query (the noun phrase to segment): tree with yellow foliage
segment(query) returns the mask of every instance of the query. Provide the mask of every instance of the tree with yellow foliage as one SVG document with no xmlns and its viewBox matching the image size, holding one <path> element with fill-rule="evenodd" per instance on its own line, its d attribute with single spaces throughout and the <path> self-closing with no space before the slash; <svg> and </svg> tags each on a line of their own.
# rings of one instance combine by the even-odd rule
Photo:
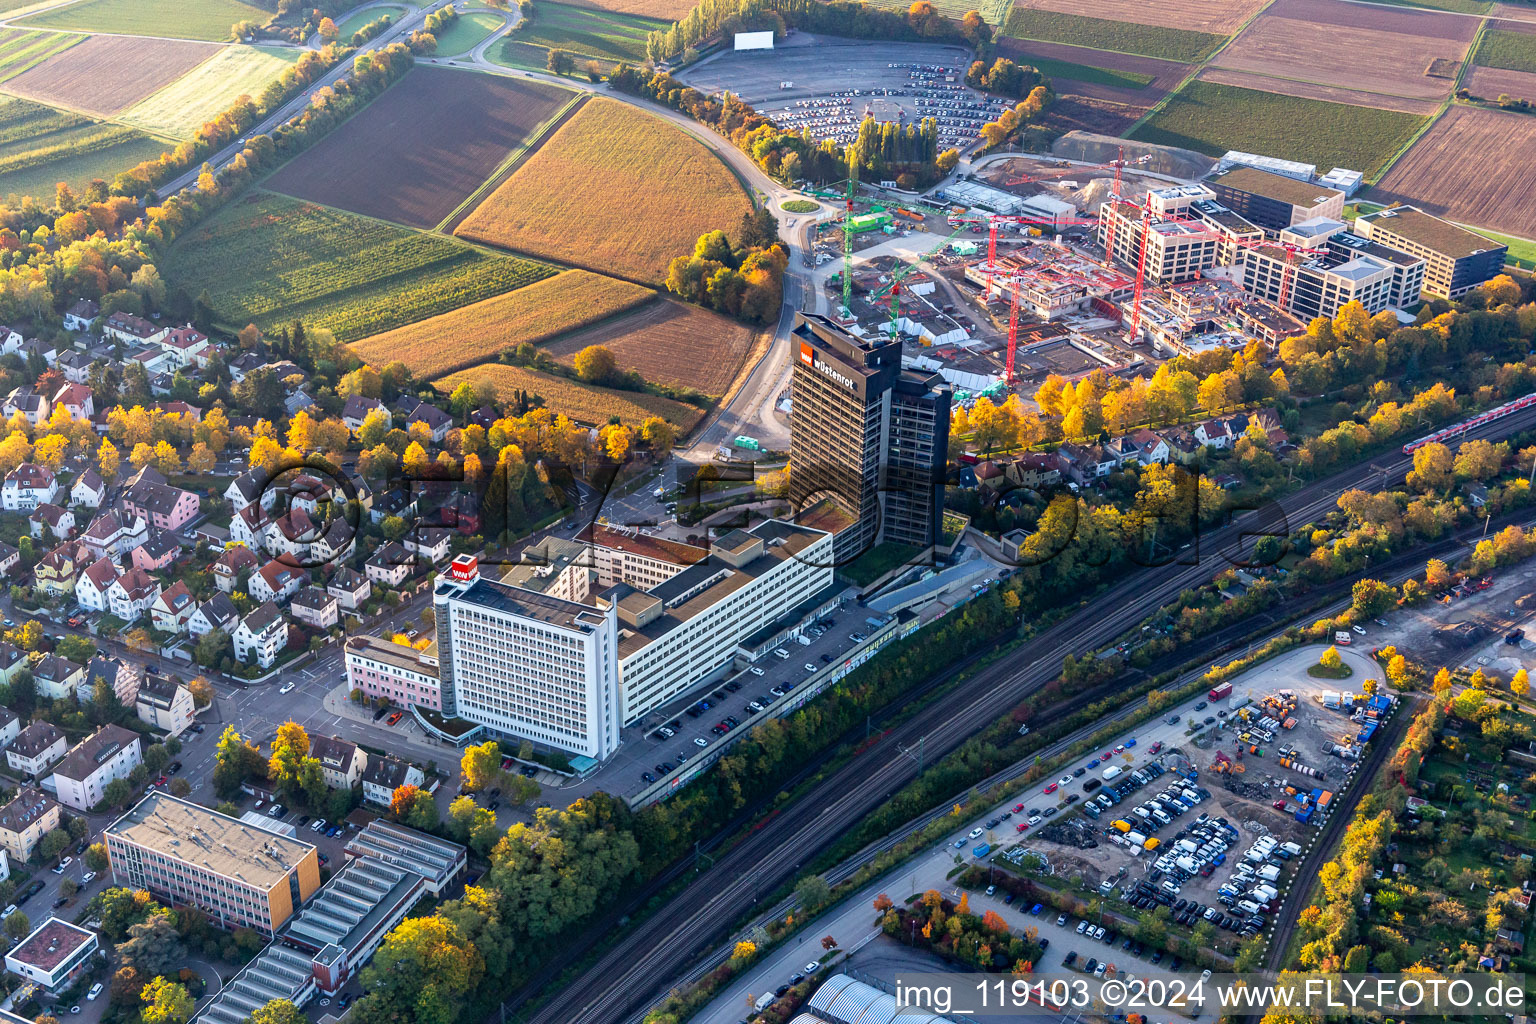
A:
<svg viewBox="0 0 1536 1024">
<path fill-rule="evenodd" d="M 104 438 L 97 450 L 97 470 L 106 482 L 115 479 L 119 471 L 120 461 L 120 455 L 118 450 L 109 439 Z"/>
</svg>

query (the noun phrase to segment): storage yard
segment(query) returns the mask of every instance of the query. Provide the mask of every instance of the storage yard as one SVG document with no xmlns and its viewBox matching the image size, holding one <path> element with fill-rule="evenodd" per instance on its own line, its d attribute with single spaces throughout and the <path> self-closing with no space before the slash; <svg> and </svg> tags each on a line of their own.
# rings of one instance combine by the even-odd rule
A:
<svg viewBox="0 0 1536 1024">
<path fill-rule="evenodd" d="M 941 147 L 959 147 L 974 141 L 981 126 L 1011 105 L 1004 100 L 988 97 L 966 86 L 963 79 L 971 58 L 959 47 L 922 44 L 890 43 L 877 47 L 798 34 L 786 45 L 772 50 L 729 52 L 707 59 L 679 74 L 679 79 L 707 94 L 730 91 L 788 130 L 810 129 L 814 136 L 852 142 L 866 114 L 879 121 L 910 125 L 930 116 L 938 121 Z"/>
</svg>

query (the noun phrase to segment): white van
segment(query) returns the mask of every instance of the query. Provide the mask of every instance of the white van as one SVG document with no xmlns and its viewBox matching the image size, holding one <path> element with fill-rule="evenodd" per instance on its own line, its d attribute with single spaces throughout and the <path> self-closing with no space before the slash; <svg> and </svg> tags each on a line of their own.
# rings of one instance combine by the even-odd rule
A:
<svg viewBox="0 0 1536 1024">
<path fill-rule="evenodd" d="M 1259 910 L 1259 905 L 1251 900 L 1246 899 L 1238 901 L 1236 905 L 1238 909 L 1247 914 L 1256 914 Z"/>
<path fill-rule="evenodd" d="M 757 999 L 754 1004 L 756 1010 L 760 1011 L 764 1010 L 775 1002 L 777 998 L 773 990 L 769 990 Z"/>
<path fill-rule="evenodd" d="M 1117 765 L 1113 765 L 1101 772 L 1101 778 L 1105 781 L 1111 780 L 1122 774 L 1123 768 Z"/>
<path fill-rule="evenodd" d="M 811 646 L 812 641 L 803 635 L 795 636 L 795 641 L 802 646 L 807 647 Z"/>
<path fill-rule="evenodd" d="M 1301 854 L 1302 850 L 1300 846 L 1293 842 L 1286 842 L 1279 847 L 1293 857 Z"/>
</svg>

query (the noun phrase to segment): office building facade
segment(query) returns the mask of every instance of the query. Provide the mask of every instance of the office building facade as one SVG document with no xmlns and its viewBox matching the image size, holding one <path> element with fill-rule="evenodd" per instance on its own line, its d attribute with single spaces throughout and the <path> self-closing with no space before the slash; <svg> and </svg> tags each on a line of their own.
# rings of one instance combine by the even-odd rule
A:
<svg viewBox="0 0 1536 1024">
<path fill-rule="evenodd" d="M 1456 299 L 1503 272 L 1507 246 L 1412 207 L 1390 207 L 1355 219 L 1356 233 L 1361 237 L 1426 260 L 1423 291 L 1434 296 Z"/>
</svg>

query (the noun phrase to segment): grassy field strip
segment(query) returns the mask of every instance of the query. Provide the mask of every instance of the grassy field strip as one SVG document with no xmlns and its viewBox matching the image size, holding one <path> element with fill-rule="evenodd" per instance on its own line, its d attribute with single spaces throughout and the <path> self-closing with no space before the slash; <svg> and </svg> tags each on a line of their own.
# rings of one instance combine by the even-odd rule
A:
<svg viewBox="0 0 1536 1024">
<path fill-rule="evenodd" d="M 1162 109 L 1170 100 L 1187 86 L 1235 39 L 1266 11 L 1276 0 L 1269 0 L 1246 20 L 1196 67 L 1173 89 L 1166 94 L 1145 113 L 1128 127 L 1119 137 L 1127 138 Z"/>
<path fill-rule="evenodd" d="M 1003 34 L 1016 39 L 1059 43 L 1137 56 L 1150 57 L 1182 63 L 1197 63 L 1208 59 L 1232 38 L 1212 33 L 1172 28 L 1035 9 L 1013 7 Z"/>
<path fill-rule="evenodd" d="M 89 38 L 88 36 L 62 33 L 47 33 L 44 38 L 32 43 L 23 49 L 15 51 L 5 56 L 0 63 L 0 83 L 8 80 Z"/>
<path fill-rule="evenodd" d="M 1399 159 L 1403 157 L 1445 114 L 1450 108 L 1472 62 L 1472 57 L 1478 53 L 1483 37 L 1489 26 L 1488 19 L 1483 18 L 1467 50 L 1468 57 L 1462 60 L 1450 93 L 1432 116 L 1428 117 L 1423 125 L 1404 142 L 1382 165 L 1374 175 L 1367 174 L 1366 183 L 1371 184 L 1381 179 Z"/>
<path fill-rule="evenodd" d="M 1458 225 L 1501 244 L 1508 246 L 1509 250 L 1506 256 L 1506 265 L 1528 270 L 1536 269 L 1536 241 L 1516 236 L 1507 235 L 1469 224 Z"/>
<path fill-rule="evenodd" d="M 338 27 L 338 39 L 344 42 L 348 41 L 353 34 L 368 24 L 386 15 L 391 17 L 392 22 L 397 22 L 400 16 L 406 12 L 406 8 L 402 6 L 386 5 L 376 6 L 347 18 Z"/>
<path fill-rule="evenodd" d="M 297 60 L 302 51 L 286 48 L 266 48 L 237 45 L 224 48 L 196 67 L 118 115 L 120 121 L 148 131 L 176 138 L 191 138 L 202 125 L 226 109 L 242 94 L 255 96 Z"/>
<path fill-rule="evenodd" d="M 1526 72 L 1536 72 L 1536 35 L 1491 28 L 1485 19 L 1484 25 L 1485 31 L 1469 50 L 1468 62 L 1485 67 Z"/>
<path fill-rule="evenodd" d="M 438 38 L 437 54 L 450 57 L 466 53 L 506 25 L 508 19 L 500 14 L 488 11 L 472 11 L 461 14 L 448 31 Z"/>
<path fill-rule="evenodd" d="M 570 6 L 565 4 L 541 2 L 534 20 L 520 22 L 509 40 L 544 48 L 559 48 L 571 51 L 581 58 L 596 58 L 614 61 L 638 62 L 644 59 L 646 40 L 649 32 L 669 28 L 671 23 L 656 19 Z"/>
<path fill-rule="evenodd" d="M 529 156 L 592 95 L 586 92 L 574 93 L 569 101 L 527 138 L 521 147 L 513 150 L 508 156 L 482 184 L 432 230 L 439 232 L 450 232 L 454 221 L 469 211 L 493 190 Z"/>
<path fill-rule="evenodd" d="M 231 38 L 230 28 L 235 22 L 248 19 L 262 23 L 272 16 L 270 12 L 236 0 L 78 0 L 72 3 L 28 15 L 22 22 L 23 27 L 70 29 L 91 32 L 182 39 L 225 41 Z"/>
<path fill-rule="evenodd" d="M 1137 72 L 1112 69 L 1089 64 L 1077 63 L 1029 55 L 1026 62 L 1049 77 L 1115 87 L 1139 89 L 1151 84 L 1155 79 L 1154 75 Z"/>
</svg>

